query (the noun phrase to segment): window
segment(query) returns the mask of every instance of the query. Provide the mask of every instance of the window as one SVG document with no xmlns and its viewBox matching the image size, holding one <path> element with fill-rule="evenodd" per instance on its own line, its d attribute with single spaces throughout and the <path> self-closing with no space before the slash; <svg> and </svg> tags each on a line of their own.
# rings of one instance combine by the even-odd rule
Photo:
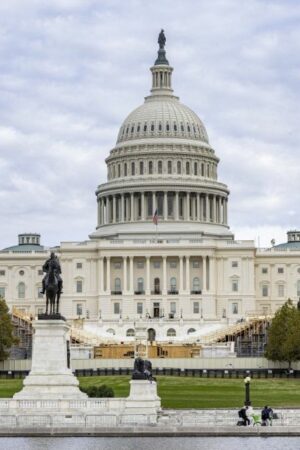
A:
<svg viewBox="0 0 300 450">
<path fill-rule="evenodd" d="M 170 302 L 170 313 L 172 314 L 176 314 L 176 302 Z"/>
<path fill-rule="evenodd" d="M 114 314 L 120 314 L 120 303 L 116 302 L 118 303 L 114 303 Z"/>
<path fill-rule="evenodd" d="M 116 279 L 115 277 L 115 283 L 114 281 L 115 288 L 115 292 L 121 292 L 121 279 L 117 277 Z"/>
<path fill-rule="evenodd" d="M 198 175 L 198 167 L 197 162 L 194 162 L 194 175 Z"/>
<path fill-rule="evenodd" d="M 262 288 L 262 295 L 263 297 L 267 297 L 268 295 L 268 285 L 263 285 Z"/>
<path fill-rule="evenodd" d="M 124 176 L 127 176 L 127 163 L 124 163 Z"/>
<path fill-rule="evenodd" d="M 264 267 L 263 269 L 262 267 L 262 272 L 263 274 L 267 274 L 268 272 L 268 268 Z"/>
<path fill-rule="evenodd" d="M 181 163 L 179 160 L 177 163 L 177 173 L 180 174 L 181 174 Z"/>
<path fill-rule="evenodd" d="M 174 337 L 176 336 L 176 332 L 175 329 L 171 328 L 169 330 L 168 328 L 167 335 L 169 337 Z"/>
<path fill-rule="evenodd" d="M 177 266 L 177 262 L 175 261 L 170 261 L 170 265 L 169 263 L 170 267 L 171 268 L 176 268 Z"/>
<path fill-rule="evenodd" d="M 143 129 L 145 133 L 147 130 L 147 124 L 145 124 Z"/>
<path fill-rule="evenodd" d="M 83 288 L 83 284 L 82 280 L 77 280 L 76 283 L 76 292 L 78 293 L 82 293 Z"/>
<path fill-rule="evenodd" d="M 128 329 L 126 332 L 126 336 L 128 337 L 132 337 L 135 336 L 135 330 L 133 329 Z"/>
<path fill-rule="evenodd" d="M 140 161 L 140 175 L 143 175 L 144 173 L 144 165 L 143 161 Z"/>
<path fill-rule="evenodd" d="M 187 333 L 188 335 L 192 333 L 195 333 L 197 331 L 193 328 L 189 328 L 191 329 L 188 329 Z"/>
<path fill-rule="evenodd" d="M 25 284 L 24 282 L 20 282 L 18 285 L 18 298 L 25 298 Z"/>
<path fill-rule="evenodd" d="M 279 284 L 278 287 L 278 297 L 284 297 L 284 286 L 283 284 Z"/>
<path fill-rule="evenodd" d="M 76 304 L 76 313 L 79 317 L 80 316 L 83 314 L 83 309 L 82 304 Z"/>
<path fill-rule="evenodd" d="M 300 280 L 298 280 L 297 283 L 297 296 L 300 297 Z"/>
<path fill-rule="evenodd" d="M 195 268 L 199 268 L 200 266 L 200 262 L 198 261 L 193 261 L 192 263 L 192 267 Z"/>
<path fill-rule="evenodd" d="M 192 284 L 193 288 L 192 290 L 194 291 L 192 292 L 200 292 L 200 281 L 199 277 L 194 277 L 193 280 Z"/>
<path fill-rule="evenodd" d="M 174 131 L 177 131 L 177 125 L 178 124 L 174 123 Z"/>
<path fill-rule="evenodd" d="M 232 303 L 232 314 L 238 314 L 238 303 Z"/>
<path fill-rule="evenodd" d="M 176 286 L 177 284 L 176 279 L 175 277 L 171 277 L 170 282 L 170 288 L 171 292 L 177 291 L 176 290 Z"/>
<path fill-rule="evenodd" d="M 154 124 L 152 122 L 151 126 L 151 130 L 153 133 L 154 129 Z"/>
<path fill-rule="evenodd" d="M 149 174 L 153 174 L 153 163 L 154 162 L 150 161 L 149 162 L 148 170 Z"/>
<path fill-rule="evenodd" d="M 169 131 L 170 129 L 169 123 L 167 123 L 166 126 L 166 131 Z"/>
<path fill-rule="evenodd" d="M 5 270 L 0 270 L 0 276 L 5 276 Z"/>
<path fill-rule="evenodd" d="M 144 280 L 141 276 L 139 279 L 138 277 L 137 284 L 138 292 L 144 292 Z"/>
<path fill-rule="evenodd" d="M 137 314 L 142 315 L 143 313 L 143 303 L 139 302 L 137 304 Z"/>
<path fill-rule="evenodd" d="M 138 123 L 137 129 L 137 133 L 141 132 L 140 131 L 140 123 Z"/>
<path fill-rule="evenodd" d="M 114 264 L 114 268 L 117 269 L 121 269 L 121 262 L 115 262 Z"/>
<path fill-rule="evenodd" d="M 106 332 L 109 333 L 107 334 L 115 335 L 115 330 L 110 328 L 109 330 L 108 328 Z"/>
<path fill-rule="evenodd" d="M 24 276 L 24 272 L 25 274 L 24 270 L 20 270 L 19 273 L 20 276 Z"/>
<path fill-rule="evenodd" d="M 238 292 L 238 288 L 239 288 L 238 284 L 238 280 L 232 280 L 232 292 Z"/>
<path fill-rule="evenodd" d="M 80 262 L 76 263 L 76 268 L 78 269 L 82 269 L 82 263 L 78 263 Z"/>
<path fill-rule="evenodd" d="M 159 123 L 159 127 L 158 128 L 161 133 L 162 130 L 162 125 L 163 124 Z"/>
<path fill-rule="evenodd" d="M 5 287 L 0 287 L 0 298 L 5 298 Z"/>
<path fill-rule="evenodd" d="M 41 287 L 38 287 L 37 290 L 37 298 L 43 298 L 43 294 L 41 292 Z"/>
<path fill-rule="evenodd" d="M 172 174 L 172 161 L 168 161 L 168 174 Z"/>
<path fill-rule="evenodd" d="M 144 262 L 142 261 L 138 261 L 137 264 L 137 268 L 141 269 L 144 268 Z"/>
<path fill-rule="evenodd" d="M 199 306 L 199 302 L 193 302 L 193 313 L 195 314 L 199 314 L 200 309 Z"/>
<path fill-rule="evenodd" d="M 232 261 L 232 268 L 237 268 L 238 266 L 238 261 Z"/>
<path fill-rule="evenodd" d="M 162 174 L 162 161 L 158 161 L 158 174 Z"/>
<path fill-rule="evenodd" d="M 156 277 L 154 280 L 154 293 L 159 294 L 160 294 L 160 279 Z"/>
<path fill-rule="evenodd" d="M 160 267 L 160 261 L 154 261 L 153 263 L 153 267 L 157 269 L 161 268 Z"/>
<path fill-rule="evenodd" d="M 188 162 L 186 162 L 186 174 L 190 174 L 190 163 Z"/>
<path fill-rule="evenodd" d="M 131 175 L 135 175 L 135 164 L 133 161 L 131 164 Z"/>
<path fill-rule="evenodd" d="M 278 269 L 278 273 L 281 274 L 285 273 L 284 272 L 284 268 L 283 267 L 279 267 Z"/>
</svg>

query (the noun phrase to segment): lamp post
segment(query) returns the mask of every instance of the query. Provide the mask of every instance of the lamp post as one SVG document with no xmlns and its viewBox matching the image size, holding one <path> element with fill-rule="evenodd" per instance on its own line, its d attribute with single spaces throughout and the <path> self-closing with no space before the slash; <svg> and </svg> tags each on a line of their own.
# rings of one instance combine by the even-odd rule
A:
<svg viewBox="0 0 300 450">
<path fill-rule="evenodd" d="M 245 386 L 245 406 L 251 406 L 250 395 L 250 384 L 251 380 L 250 376 L 246 376 L 244 380 Z"/>
</svg>

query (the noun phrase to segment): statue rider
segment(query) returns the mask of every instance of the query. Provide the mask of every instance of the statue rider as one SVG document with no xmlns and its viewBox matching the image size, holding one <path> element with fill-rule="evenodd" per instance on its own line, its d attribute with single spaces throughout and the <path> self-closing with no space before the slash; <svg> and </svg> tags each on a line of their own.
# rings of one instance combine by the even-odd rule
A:
<svg viewBox="0 0 300 450">
<path fill-rule="evenodd" d="M 42 271 L 46 273 L 42 281 L 42 289 L 41 294 L 44 294 L 45 292 L 48 279 L 49 269 L 50 271 L 50 265 L 54 265 L 54 272 L 57 279 L 58 285 L 58 294 L 61 295 L 62 293 L 63 282 L 61 276 L 60 277 L 61 271 L 61 267 L 58 258 L 53 251 L 52 253 L 51 251 L 50 257 L 51 258 L 47 259 L 43 266 Z"/>
</svg>

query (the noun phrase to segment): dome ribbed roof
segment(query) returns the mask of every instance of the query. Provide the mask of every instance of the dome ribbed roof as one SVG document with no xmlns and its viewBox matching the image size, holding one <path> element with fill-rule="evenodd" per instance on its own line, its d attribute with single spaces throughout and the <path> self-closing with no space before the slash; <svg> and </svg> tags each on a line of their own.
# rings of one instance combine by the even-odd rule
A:
<svg viewBox="0 0 300 450">
<path fill-rule="evenodd" d="M 145 103 L 137 108 L 127 116 L 122 125 L 119 132 L 117 143 L 138 139 L 149 138 L 181 138 L 201 141 L 208 144 L 208 136 L 205 128 L 202 122 L 199 118 L 191 109 L 179 102 L 178 98 L 173 96 L 158 96 L 151 96 L 146 99 Z"/>
</svg>

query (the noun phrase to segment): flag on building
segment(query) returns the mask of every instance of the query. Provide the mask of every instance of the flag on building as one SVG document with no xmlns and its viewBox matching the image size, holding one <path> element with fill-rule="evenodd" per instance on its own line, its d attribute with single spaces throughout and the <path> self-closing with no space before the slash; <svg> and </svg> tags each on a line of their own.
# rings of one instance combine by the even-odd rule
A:
<svg viewBox="0 0 300 450">
<path fill-rule="evenodd" d="M 158 225 L 158 213 L 157 209 L 156 209 L 153 216 L 153 223 L 156 225 Z"/>
</svg>

